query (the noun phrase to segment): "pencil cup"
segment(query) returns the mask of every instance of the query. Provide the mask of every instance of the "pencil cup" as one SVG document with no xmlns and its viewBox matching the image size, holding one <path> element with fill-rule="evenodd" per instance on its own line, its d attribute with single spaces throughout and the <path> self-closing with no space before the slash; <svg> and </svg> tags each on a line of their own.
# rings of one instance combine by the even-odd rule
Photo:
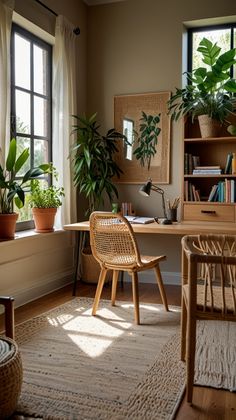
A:
<svg viewBox="0 0 236 420">
<path fill-rule="evenodd" d="M 170 208 L 172 209 L 168 209 L 167 215 L 169 220 L 171 220 L 173 222 L 177 222 L 177 208 Z"/>
</svg>

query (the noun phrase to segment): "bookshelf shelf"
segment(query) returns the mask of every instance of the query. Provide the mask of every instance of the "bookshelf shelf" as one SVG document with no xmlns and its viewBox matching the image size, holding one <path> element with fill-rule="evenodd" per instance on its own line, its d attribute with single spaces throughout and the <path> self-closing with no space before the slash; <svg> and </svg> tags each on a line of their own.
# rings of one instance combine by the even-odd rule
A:
<svg viewBox="0 0 236 420">
<path fill-rule="evenodd" d="M 231 222 L 236 222 L 236 173 L 231 173 L 236 171 L 235 159 L 236 155 L 236 137 L 228 135 L 222 130 L 222 137 L 201 138 L 199 128 L 195 122 L 193 123 L 187 119 L 184 124 L 183 155 L 183 172 L 182 203 L 182 221 Z M 209 168 L 209 173 L 193 173 L 194 168 L 197 171 L 206 169 Z M 216 173 L 210 173 L 213 169 Z M 217 170 L 222 172 L 216 174 Z"/>
</svg>

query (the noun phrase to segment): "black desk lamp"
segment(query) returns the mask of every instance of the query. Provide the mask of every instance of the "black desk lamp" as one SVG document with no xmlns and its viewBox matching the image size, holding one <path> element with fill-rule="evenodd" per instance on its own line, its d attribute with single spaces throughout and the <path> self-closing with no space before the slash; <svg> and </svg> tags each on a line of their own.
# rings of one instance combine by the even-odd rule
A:
<svg viewBox="0 0 236 420">
<path fill-rule="evenodd" d="M 165 224 L 172 224 L 172 220 L 168 219 L 166 210 L 164 194 L 164 190 L 157 186 L 153 184 L 151 179 L 149 179 L 146 184 L 141 187 L 139 191 L 139 193 L 147 197 L 148 196 L 150 196 L 151 190 L 152 190 L 162 195 L 162 204 L 164 216 L 164 218 L 158 219 L 157 218 L 158 223 Z"/>
</svg>

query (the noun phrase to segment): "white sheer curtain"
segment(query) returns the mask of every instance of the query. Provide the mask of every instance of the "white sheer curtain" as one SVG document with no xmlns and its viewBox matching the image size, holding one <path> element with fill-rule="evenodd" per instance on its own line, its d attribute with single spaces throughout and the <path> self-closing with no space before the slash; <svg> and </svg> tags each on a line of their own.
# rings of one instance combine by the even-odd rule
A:
<svg viewBox="0 0 236 420">
<path fill-rule="evenodd" d="M 14 0 L 0 0 L 0 145 L 1 157 L 5 162 L 5 157 L 7 148 L 10 141 L 10 43 L 11 31 L 12 17 L 14 5 Z"/>
<path fill-rule="evenodd" d="M 66 20 L 64 16 L 58 16 L 56 20 L 55 43 L 53 57 L 53 149 L 53 163 L 59 173 L 59 178 L 58 185 L 65 187 L 65 196 L 64 203 L 57 213 L 56 227 L 61 227 L 64 223 L 76 222 L 76 192 L 73 186 L 72 173 L 69 156 L 70 146 L 72 144 L 71 129 L 71 124 L 72 120 L 71 116 L 77 112 L 76 105 L 76 36 L 73 31 L 74 28 L 72 24 Z"/>
</svg>

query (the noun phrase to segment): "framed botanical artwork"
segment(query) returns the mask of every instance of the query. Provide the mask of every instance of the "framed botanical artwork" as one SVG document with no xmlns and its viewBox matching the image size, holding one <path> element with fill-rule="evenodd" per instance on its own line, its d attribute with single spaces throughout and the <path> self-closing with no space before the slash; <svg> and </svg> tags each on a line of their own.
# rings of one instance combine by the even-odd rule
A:
<svg viewBox="0 0 236 420">
<path fill-rule="evenodd" d="M 118 153 L 116 155 L 116 161 L 123 172 L 120 177 L 115 180 L 118 183 L 127 183 L 140 184 L 151 178 L 153 183 L 164 184 L 169 184 L 170 160 L 170 118 L 168 111 L 167 103 L 170 98 L 170 92 L 158 92 L 156 93 L 150 93 L 126 95 L 118 95 L 114 97 L 114 121 L 115 129 L 126 135 L 128 142 L 120 141 Z"/>
</svg>

